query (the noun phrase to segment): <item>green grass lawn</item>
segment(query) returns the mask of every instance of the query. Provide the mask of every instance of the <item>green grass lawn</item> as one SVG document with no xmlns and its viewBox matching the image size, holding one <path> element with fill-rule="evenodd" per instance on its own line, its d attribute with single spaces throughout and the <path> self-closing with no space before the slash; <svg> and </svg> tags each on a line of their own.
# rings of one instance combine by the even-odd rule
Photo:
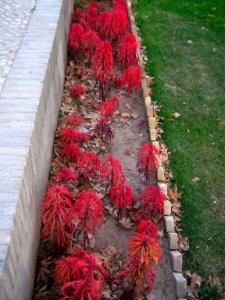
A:
<svg viewBox="0 0 225 300">
<path fill-rule="evenodd" d="M 181 201 L 183 209 L 181 222 L 185 235 L 189 237 L 190 249 L 185 256 L 186 268 L 199 273 L 204 276 L 215 273 L 225 280 L 225 75 L 225 0 L 138 0 L 135 9 L 137 14 L 136 18 L 149 60 L 147 66 L 148 73 L 155 77 L 153 88 L 153 100 L 162 103 L 163 128 L 165 132 L 163 138 L 172 153 L 169 166 L 174 176 L 174 182 L 182 193 Z M 182 115 L 176 119 L 170 116 L 176 111 Z M 201 182 L 195 183 L 191 182 L 193 177 L 199 177 Z"/>
</svg>

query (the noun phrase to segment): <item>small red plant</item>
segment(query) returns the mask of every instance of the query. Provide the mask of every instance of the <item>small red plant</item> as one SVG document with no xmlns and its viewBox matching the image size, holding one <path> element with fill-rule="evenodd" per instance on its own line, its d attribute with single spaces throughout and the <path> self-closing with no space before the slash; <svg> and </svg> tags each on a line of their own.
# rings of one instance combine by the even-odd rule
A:
<svg viewBox="0 0 225 300">
<path fill-rule="evenodd" d="M 119 45 L 117 57 L 117 61 L 119 65 L 123 68 L 125 68 L 136 63 L 137 61 L 136 52 L 137 48 L 137 44 L 135 43 L 136 44 L 129 42 L 123 42 L 119 44 Z"/>
<path fill-rule="evenodd" d="M 120 101 L 118 97 L 114 96 L 110 96 L 107 98 L 107 102 L 108 101 L 113 105 L 114 109 L 114 110 L 118 108 L 119 106 Z"/>
<path fill-rule="evenodd" d="M 111 118 L 113 115 L 114 111 L 114 107 L 112 103 L 109 101 L 107 100 L 103 102 L 97 106 L 97 109 L 103 117 L 106 117 Z"/>
<path fill-rule="evenodd" d="M 113 70 L 113 60 L 112 49 L 111 45 L 109 41 L 101 41 L 97 46 L 94 54 L 93 61 L 93 67 L 95 74 L 96 78 L 100 81 L 100 91 L 102 99 L 104 100 L 106 96 L 105 86 L 108 80 L 111 78 Z"/>
<path fill-rule="evenodd" d="M 119 39 L 119 37 L 123 35 L 126 31 L 128 26 L 128 20 L 126 12 L 120 9 L 114 9 L 110 12 L 107 12 L 103 13 L 101 23 L 100 22 L 101 27 L 99 29 L 100 33 L 105 39 L 109 39 L 110 41 L 114 42 Z"/>
<path fill-rule="evenodd" d="M 55 185 L 48 188 L 44 198 L 41 203 L 41 207 L 42 217 L 41 221 L 42 225 L 42 236 L 44 239 L 49 238 L 57 243 L 58 247 L 67 246 L 69 242 L 71 235 L 67 228 L 71 226 L 71 224 L 69 221 L 70 212 L 73 206 L 71 200 L 72 202 L 72 195 L 66 187 L 65 185 Z"/>
<path fill-rule="evenodd" d="M 149 177 L 155 174 L 158 168 L 159 164 L 158 160 L 160 153 L 156 146 L 152 144 L 143 144 L 140 149 L 139 152 L 138 156 L 138 160 L 137 164 L 138 172 L 142 174 L 148 179 L 149 179 Z"/>
<path fill-rule="evenodd" d="M 126 69 L 125 70 L 122 75 L 122 83 L 123 85 L 127 90 L 130 94 L 134 89 L 138 90 L 140 87 L 140 78 L 141 80 L 140 68 L 137 66 L 132 66 L 134 65 L 130 66 Z"/>
<path fill-rule="evenodd" d="M 74 127 L 78 126 L 82 123 L 83 123 L 84 120 L 83 119 L 80 115 L 69 115 L 65 117 L 65 121 L 67 125 Z"/>
<path fill-rule="evenodd" d="M 142 205 L 139 210 L 136 214 L 137 220 L 143 219 L 148 220 L 148 219 L 156 217 L 158 214 L 162 214 L 163 212 L 164 205 L 164 201 L 166 197 L 164 192 L 163 191 L 159 186 L 155 185 L 149 185 L 151 186 L 147 187 L 140 197 L 141 199 Z"/>
<path fill-rule="evenodd" d="M 92 152 L 86 152 L 81 155 L 77 164 L 76 168 L 79 174 L 81 174 L 85 179 L 89 179 L 92 177 L 98 177 L 98 173 L 100 168 L 100 161 L 96 154 Z"/>
<path fill-rule="evenodd" d="M 122 37 L 122 41 L 120 42 L 130 43 L 136 46 L 136 49 L 138 45 L 137 41 L 137 37 L 132 33 L 127 33 Z"/>
<path fill-rule="evenodd" d="M 75 141 L 81 143 L 87 141 L 89 138 L 90 140 L 91 135 L 87 133 L 83 133 L 76 130 L 72 127 L 70 126 L 66 126 L 68 127 L 63 127 L 60 132 L 60 135 L 63 143 L 71 143 Z"/>
<path fill-rule="evenodd" d="M 89 30 L 84 34 L 83 41 L 84 48 L 87 54 L 89 60 L 91 61 L 93 56 L 95 52 L 95 50 L 97 46 L 100 42 L 100 39 L 96 32 L 92 30 Z"/>
<path fill-rule="evenodd" d="M 136 232 L 139 233 L 144 233 L 157 240 L 157 226 L 150 220 L 144 221 L 146 220 L 141 220 L 136 229 Z"/>
<path fill-rule="evenodd" d="M 58 173 L 57 171 L 56 177 L 56 181 L 61 182 L 59 181 L 66 182 L 69 180 L 77 180 L 78 178 L 79 177 L 75 174 L 73 172 L 70 168 L 65 167 L 61 167 L 60 171 Z"/>
<path fill-rule="evenodd" d="M 79 146 L 74 143 L 75 142 L 69 142 L 71 143 L 63 144 L 62 147 L 61 153 L 63 157 L 65 155 L 68 161 L 75 162 L 79 157 L 81 153 Z"/>
<path fill-rule="evenodd" d="M 118 209 L 118 221 L 120 218 L 122 213 L 122 209 L 126 208 L 132 203 L 132 199 L 131 190 L 130 186 L 124 183 L 119 184 L 121 185 L 116 185 L 111 188 L 110 193 L 110 198 L 111 200 L 115 205 Z"/>
<path fill-rule="evenodd" d="M 115 75 L 113 80 L 114 84 L 117 88 L 120 88 L 122 85 L 122 80 L 120 76 L 116 75 Z"/>
<path fill-rule="evenodd" d="M 76 23 L 72 23 L 70 28 L 69 37 L 69 45 L 70 49 L 74 52 L 76 52 L 81 49 L 83 37 L 84 33 L 84 29 L 83 29 L 82 25 Z"/>
<path fill-rule="evenodd" d="M 100 119 L 97 124 L 94 130 L 94 131 L 96 135 L 97 136 L 102 139 L 103 142 L 106 143 L 110 142 L 113 137 L 113 134 L 112 129 L 108 123 L 107 119 L 105 118 L 100 118 Z"/>
<path fill-rule="evenodd" d="M 79 99 L 85 92 L 85 87 L 84 89 L 83 85 L 77 84 L 78 85 L 74 85 L 71 89 L 71 95 L 76 98 Z"/>
<path fill-rule="evenodd" d="M 77 224 L 76 227 L 83 231 L 84 239 L 84 241 L 83 245 L 85 249 L 85 245 L 86 247 L 87 234 L 90 233 L 93 235 L 95 230 L 97 226 L 101 225 L 103 221 L 103 215 L 102 208 L 103 206 L 101 201 L 96 194 L 97 193 L 91 192 L 81 192 L 76 196 L 78 197 L 76 200 L 74 207 L 75 214 L 74 217 Z"/>
<path fill-rule="evenodd" d="M 103 266 L 103 261 L 97 260 L 96 255 L 83 250 L 81 255 L 75 256 L 63 257 L 56 262 L 56 273 L 59 278 L 59 282 L 61 285 L 61 276 L 58 274 L 65 274 L 66 280 L 61 289 L 64 299 L 81 299 L 98 300 L 100 299 L 103 286 L 104 282 L 104 276 L 109 278 L 109 273 Z M 69 267 L 69 262 L 71 264 Z"/>
<path fill-rule="evenodd" d="M 122 0 L 114 0 L 113 3 L 113 8 L 116 9 L 123 10 L 127 13 L 128 13 L 128 9 L 126 1 Z"/>
<path fill-rule="evenodd" d="M 103 163 L 101 167 L 100 173 L 102 178 L 106 179 L 110 184 L 111 186 L 116 185 L 118 185 L 125 182 L 125 177 L 123 172 L 122 167 L 119 161 L 115 156 L 107 155 L 104 158 Z"/>
</svg>

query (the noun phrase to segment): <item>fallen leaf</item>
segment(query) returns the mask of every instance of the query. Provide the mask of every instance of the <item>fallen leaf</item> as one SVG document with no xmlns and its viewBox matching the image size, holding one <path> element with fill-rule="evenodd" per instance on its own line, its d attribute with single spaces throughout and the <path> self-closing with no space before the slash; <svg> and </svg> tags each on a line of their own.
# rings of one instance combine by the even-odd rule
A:
<svg viewBox="0 0 225 300">
<path fill-rule="evenodd" d="M 130 118 L 132 116 L 128 113 L 121 113 L 121 117 L 126 118 Z"/>
<path fill-rule="evenodd" d="M 181 193 L 179 193 L 176 184 L 174 187 L 174 189 L 173 189 L 169 187 L 168 190 L 168 196 L 173 203 L 178 202 L 179 198 L 181 197 Z"/>
<path fill-rule="evenodd" d="M 126 229 L 128 229 L 128 230 L 132 228 L 134 225 L 132 221 L 130 221 L 132 220 L 124 217 L 120 220 L 119 221 L 120 225 Z"/>
<path fill-rule="evenodd" d="M 200 178 L 196 177 L 194 177 L 193 179 L 192 177 L 192 182 L 196 182 L 195 183 L 200 181 Z"/>
<path fill-rule="evenodd" d="M 193 288 L 200 288 L 202 280 L 202 277 L 199 275 L 195 273 L 192 275 L 191 282 L 190 286 Z"/>
<path fill-rule="evenodd" d="M 126 103 L 125 106 L 126 107 L 130 110 L 132 109 L 131 106 L 131 104 L 130 103 Z"/>
<path fill-rule="evenodd" d="M 207 282 L 205 283 L 208 285 L 213 286 L 211 285 L 216 285 L 220 286 L 222 285 L 221 280 L 218 276 L 214 275 L 210 276 L 209 277 L 209 278 Z"/>
<path fill-rule="evenodd" d="M 136 113 L 132 113 L 134 114 L 131 114 L 131 117 L 135 119 L 137 119 L 139 117 Z"/>
<path fill-rule="evenodd" d="M 113 115 L 115 116 L 120 115 L 120 112 L 119 111 L 115 111 Z"/>
<path fill-rule="evenodd" d="M 189 246 L 189 242 L 187 237 L 179 236 L 179 249 L 184 252 L 188 251 L 190 247 Z"/>
<path fill-rule="evenodd" d="M 179 116 L 181 115 L 177 112 L 174 113 L 170 115 L 175 118 L 181 117 Z"/>
</svg>

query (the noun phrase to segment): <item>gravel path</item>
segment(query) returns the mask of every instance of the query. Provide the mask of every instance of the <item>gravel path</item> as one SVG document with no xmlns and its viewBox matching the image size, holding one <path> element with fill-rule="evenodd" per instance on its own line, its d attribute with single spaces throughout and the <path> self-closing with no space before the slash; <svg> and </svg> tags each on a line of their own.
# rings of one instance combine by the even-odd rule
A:
<svg viewBox="0 0 225 300">
<path fill-rule="evenodd" d="M 37 0 L 1 0 L 0 3 L 0 94 L 6 78 L 9 72 L 11 66 L 18 50 L 33 11 L 35 8 Z"/>
</svg>

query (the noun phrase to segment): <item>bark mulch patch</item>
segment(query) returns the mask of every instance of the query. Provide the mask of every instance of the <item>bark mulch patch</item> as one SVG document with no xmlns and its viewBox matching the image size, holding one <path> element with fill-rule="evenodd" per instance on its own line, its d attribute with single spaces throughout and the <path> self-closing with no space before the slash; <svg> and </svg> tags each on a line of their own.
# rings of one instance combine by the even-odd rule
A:
<svg viewBox="0 0 225 300">
<path fill-rule="evenodd" d="M 129 61 L 119 60 L 117 51 L 123 41 L 124 36 L 129 30 L 128 18 L 126 28 L 117 34 L 114 24 L 109 32 L 103 28 L 113 20 L 109 15 L 114 13 L 117 22 L 123 17 L 127 18 L 126 1 L 114 1 L 113 7 L 107 7 L 106 14 L 102 3 L 92 3 L 74 12 L 69 39 L 68 62 L 65 74 L 65 82 L 58 124 L 55 135 L 51 170 L 47 192 L 41 204 L 42 220 L 42 231 L 38 258 L 33 299 L 175 299 L 167 242 L 164 236 L 162 220 L 162 209 L 155 207 L 155 199 L 150 207 L 146 207 L 141 196 L 150 187 L 157 187 L 156 171 L 152 162 L 147 171 L 138 173 L 137 166 L 140 149 L 143 144 L 148 144 L 148 136 L 144 104 L 140 89 L 140 78 L 134 82 L 126 85 L 125 75 L 121 75 L 129 68 Z M 90 42 L 93 32 L 89 31 L 94 29 L 101 39 L 110 39 L 113 51 L 114 69 L 99 76 L 99 70 L 105 66 L 103 62 L 99 69 L 93 61 L 97 60 L 99 40 L 95 37 L 96 44 Z M 110 177 L 104 176 L 104 163 L 110 156 L 119 159 Z M 135 56 L 130 62 L 137 68 L 137 61 Z M 158 238 L 156 229 L 154 223 L 158 224 Z M 73 25 L 77 26 L 73 36 Z M 107 108 L 104 103 L 112 103 Z M 117 97 L 121 102 L 117 105 Z M 155 153 L 152 158 L 158 158 Z M 106 53 L 106 60 L 110 57 Z M 103 111 L 100 107 L 104 104 Z M 123 190 L 121 195 L 121 185 Z"/>
</svg>

